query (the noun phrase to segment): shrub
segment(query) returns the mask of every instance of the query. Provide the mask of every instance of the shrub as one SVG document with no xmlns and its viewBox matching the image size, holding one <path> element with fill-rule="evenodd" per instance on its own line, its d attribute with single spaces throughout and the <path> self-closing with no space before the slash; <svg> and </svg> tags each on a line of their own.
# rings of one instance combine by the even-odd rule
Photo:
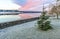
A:
<svg viewBox="0 0 60 39">
<path fill-rule="evenodd" d="M 51 29 L 52 29 L 50 22 L 48 19 L 49 19 L 49 16 L 46 16 L 46 12 L 43 12 L 42 15 L 37 22 L 38 28 L 45 31 Z"/>
</svg>

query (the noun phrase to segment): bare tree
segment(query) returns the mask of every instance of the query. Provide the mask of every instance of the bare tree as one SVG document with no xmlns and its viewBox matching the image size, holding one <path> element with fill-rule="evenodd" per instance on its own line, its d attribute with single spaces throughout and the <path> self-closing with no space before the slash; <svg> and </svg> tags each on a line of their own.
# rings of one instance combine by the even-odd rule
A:
<svg viewBox="0 0 60 39">
<path fill-rule="evenodd" d="M 56 8 L 57 12 L 56 10 L 57 20 L 58 18 L 58 12 L 59 14 L 57 3 L 59 0 L 56 0 Z"/>
<path fill-rule="evenodd" d="M 53 5 L 52 9 L 51 7 L 50 13 L 54 14 L 55 13 L 57 17 L 57 20 L 60 12 L 60 5 L 57 4 L 57 2 L 60 0 L 56 0 L 56 4 L 57 5 Z"/>
</svg>

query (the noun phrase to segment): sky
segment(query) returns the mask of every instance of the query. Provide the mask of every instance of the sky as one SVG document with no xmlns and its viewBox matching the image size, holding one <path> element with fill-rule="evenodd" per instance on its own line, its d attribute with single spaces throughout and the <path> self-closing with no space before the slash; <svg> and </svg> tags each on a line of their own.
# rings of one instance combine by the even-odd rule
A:
<svg viewBox="0 0 60 39">
<path fill-rule="evenodd" d="M 40 4 L 41 6 L 43 1 L 45 5 L 46 4 L 53 2 L 53 0 L 32 0 L 34 1 L 30 0 L 0 0 L 0 9 L 13 9 L 26 10 L 34 10 L 36 7 L 36 10 L 40 8 Z"/>
<path fill-rule="evenodd" d="M 12 0 L 0 0 L 0 9 L 16 9 L 20 8 L 20 6 L 12 2 Z"/>
</svg>

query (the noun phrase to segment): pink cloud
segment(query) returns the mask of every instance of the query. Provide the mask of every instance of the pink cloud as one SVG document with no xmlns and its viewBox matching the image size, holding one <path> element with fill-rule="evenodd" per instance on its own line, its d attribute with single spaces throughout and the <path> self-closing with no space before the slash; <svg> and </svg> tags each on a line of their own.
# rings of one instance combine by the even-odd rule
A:
<svg viewBox="0 0 60 39">
<path fill-rule="evenodd" d="M 41 4 L 42 2 L 41 1 L 43 0 L 39 1 L 36 1 L 28 0 L 27 4 L 25 6 L 21 7 L 21 10 L 27 10 L 32 7 L 38 5 L 36 4 Z"/>
</svg>

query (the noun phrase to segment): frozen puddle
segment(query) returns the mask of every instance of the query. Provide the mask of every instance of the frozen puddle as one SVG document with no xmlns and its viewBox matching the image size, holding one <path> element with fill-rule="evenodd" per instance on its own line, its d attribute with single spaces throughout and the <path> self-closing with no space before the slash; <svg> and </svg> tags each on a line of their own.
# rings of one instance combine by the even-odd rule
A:
<svg viewBox="0 0 60 39">
<path fill-rule="evenodd" d="M 22 19 L 21 18 L 21 17 L 17 15 L 1 15 L 0 18 L 0 23 L 8 22 L 18 20 Z"/>
</svg>

